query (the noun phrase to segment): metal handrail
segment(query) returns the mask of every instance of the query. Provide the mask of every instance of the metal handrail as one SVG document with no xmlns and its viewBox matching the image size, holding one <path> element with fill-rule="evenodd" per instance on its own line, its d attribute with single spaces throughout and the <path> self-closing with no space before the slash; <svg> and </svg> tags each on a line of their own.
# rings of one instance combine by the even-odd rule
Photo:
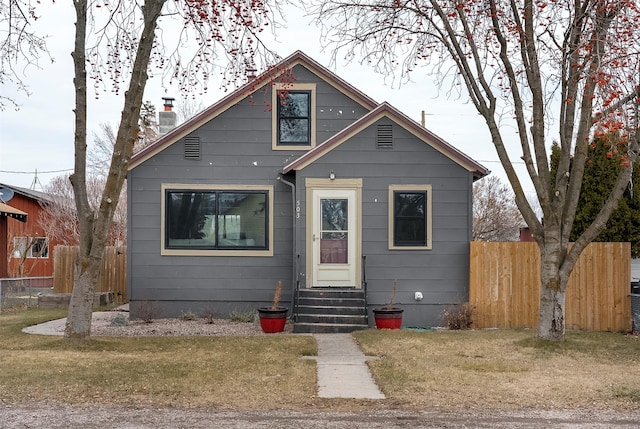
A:
<svg viewBox="0 0 640 429">
<path fill-rule="evenodd" d="M 364 294 L 364 303 L 365 309 L 367 312 L 367 322 L 369 322 L 368 301 L 367 279 L 366 278 L 366 255 L 362 255 L 362 286 Z"/>
<path fill-rule="evenodd" d="M 292 298 L 292 318 L 294 322 L 297 322 L 298 317 L 299 297 L 300 286 L 299 273 L 298 266 L 299 268 L 299 262 L 300 254 L 297 254 L 295 267 L 296 271 L 295 282 L 294 296 Z"/>
</svg>

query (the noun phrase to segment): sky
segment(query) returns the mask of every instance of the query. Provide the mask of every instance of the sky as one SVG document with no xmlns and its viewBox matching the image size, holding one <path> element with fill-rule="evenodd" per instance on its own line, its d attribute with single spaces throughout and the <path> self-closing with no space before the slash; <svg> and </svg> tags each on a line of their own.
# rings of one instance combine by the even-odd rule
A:
<svg viewBox="0 0 640 429">
<path fill-rule="evenodd" d="M 48 43 L 55 62 L 41 61 L 40 68 L 31 67 L 24 69 L 23 79 L 29 84 L 30 96 L 18 95 L 19 110 L 9 106 L 0 113 L 0 183 L 40 190 L 54 177 L 72 173 L 74 159 L 73 140 L 74 117 L 73 112 L 74 97 L 72 52 L 75 17 L 72 2 L 43 2 L 38 6 L 42 17 L 34 24 L 50 36 Z M 425 111 L 426 128 L 489 169 L 507 185 L 507 180 L 492 143 L 485 122 L 465 98 L 448 98 L 433 77 L 416 69 L 409 82 L 385 82 L 385 77 L 377 73 L 370 67 L 360 65 L 356 62 L 338 64 L 330 68 L 330 52 L 321 50 L 320 32 L 302 11 L 288 6 L 285 10 L 286 28 L 279 29 L 277 38 L 270 47 L 284 58 L 299 49 L 378 102 L 388 102 L 419 123 Z M 117 125 L 122 107 L 123 97 L 106 93 L 95 99 L 89 96 L 88 136 L 98 131 L 101 123 Z M 184 102 L 178 90 L 165 92 L 157 78 L 148 81 L 144 99 L 152 102 L 161 110 L 163 96 L 175 97 L 175 107 Z M 195 101 L 206 108 L 227 94 L 218 89 L 218 83 L 210 82 L 211 91 Z M 528 195 L 534 193 L 522 163 L 514 163 Z M 519 157 L 517 135 L 513 131 L 512 156 Z M 5 86 L 1 88 L 3 95 L 12 95 L 11 88 Z M 87 84 L 91 92 L 91 81 Z"/>
</svg>

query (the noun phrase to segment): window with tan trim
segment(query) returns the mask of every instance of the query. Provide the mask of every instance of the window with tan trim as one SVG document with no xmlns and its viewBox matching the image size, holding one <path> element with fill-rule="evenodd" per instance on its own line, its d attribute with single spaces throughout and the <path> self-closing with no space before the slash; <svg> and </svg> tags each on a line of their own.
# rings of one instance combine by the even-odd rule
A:
<svg viewBox="0 0 640 429">
<path fill-rule="evenodd" d="M 246 185 L 223 186 L 219 185 L 173 185 L 167 184 L 162 186 L 162 254 L 171 255 L 272 256 L 271 241 L 273 227 L 272 214 L 273 187 Z"/>
<path fill-rule="evenodd" d="M 389 249 L 423 250 L 432 248 L 432 190 L 431 185 L 389 185 L 389 221 L 388 225 L 389 235 Z"/>
<path fill-rule="evenodd" d="M 272 103 L 272 146 L 273 150 L 306 150 L 315 147 L 315 98 L 316 84 L 288 84 L 276 83 L 273 88 Z"/>
</svg>

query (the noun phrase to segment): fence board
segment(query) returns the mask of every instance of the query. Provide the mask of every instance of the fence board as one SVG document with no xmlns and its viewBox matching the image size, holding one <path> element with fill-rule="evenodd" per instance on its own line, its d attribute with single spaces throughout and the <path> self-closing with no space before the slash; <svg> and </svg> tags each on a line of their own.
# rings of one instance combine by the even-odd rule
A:
<svg viewBox="0 0 640 429">
<path fill-rule="evenodd" d="M 98 283 L 96 286 L 96 292 L 113 292 L 115 301 L 119 303 L 125 303 L 127 298 L 126 287 L 126 246 L 122 246 L 118 247 L 108 246 L 105 250 Z M 73 288 L 74 270 L 74 263 L 78 250 L 77 246 L 56 246 L 54 252 L 54 276 L 53 285 L 55 293 L 71 293 Z"/>
<path fill-rule="evenodd" d="M 475 306 L 474 326 L 481 328 L 533 328 L 537 326 L 540 286 L 540 256 L 537 244 L 533 242 L 472 242 L 470 249 L 470 303 Z M 566 294 L 566 328 L 595 331 L 631 331 L 630 280 L 630 243 L 591 243 L 583 252 L 569 279 Z"/>
</svg>

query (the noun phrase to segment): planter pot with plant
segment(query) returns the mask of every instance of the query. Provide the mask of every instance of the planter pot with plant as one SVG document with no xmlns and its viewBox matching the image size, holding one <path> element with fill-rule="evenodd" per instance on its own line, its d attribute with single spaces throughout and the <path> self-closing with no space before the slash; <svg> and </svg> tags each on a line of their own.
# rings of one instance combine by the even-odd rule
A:
<svg viewBox="0 0 640 429">
<path fill-rule="evenodd" d="M 283 331 L 286 323 L 286 316 L 288 311 L 288 307 L 280 307 L 279 303 L 282 290 L 282 281 L 279 279 L 275 291 L 272 305 L 269 307 L 262 307 L 258 308 L 259 319 L 262 330 L 266 333 L 275 333 Z"/>
<path fill-rule="evenodd" d="M 395 307 L 393 302 L 395 295 L 398 281 L 394 280 L 392 290 L 390 301 L 385 306 L 373 309 L 374 316 L 377 329 L 400 329 L 402 322 L 403 308 Z"/>
</svg>

